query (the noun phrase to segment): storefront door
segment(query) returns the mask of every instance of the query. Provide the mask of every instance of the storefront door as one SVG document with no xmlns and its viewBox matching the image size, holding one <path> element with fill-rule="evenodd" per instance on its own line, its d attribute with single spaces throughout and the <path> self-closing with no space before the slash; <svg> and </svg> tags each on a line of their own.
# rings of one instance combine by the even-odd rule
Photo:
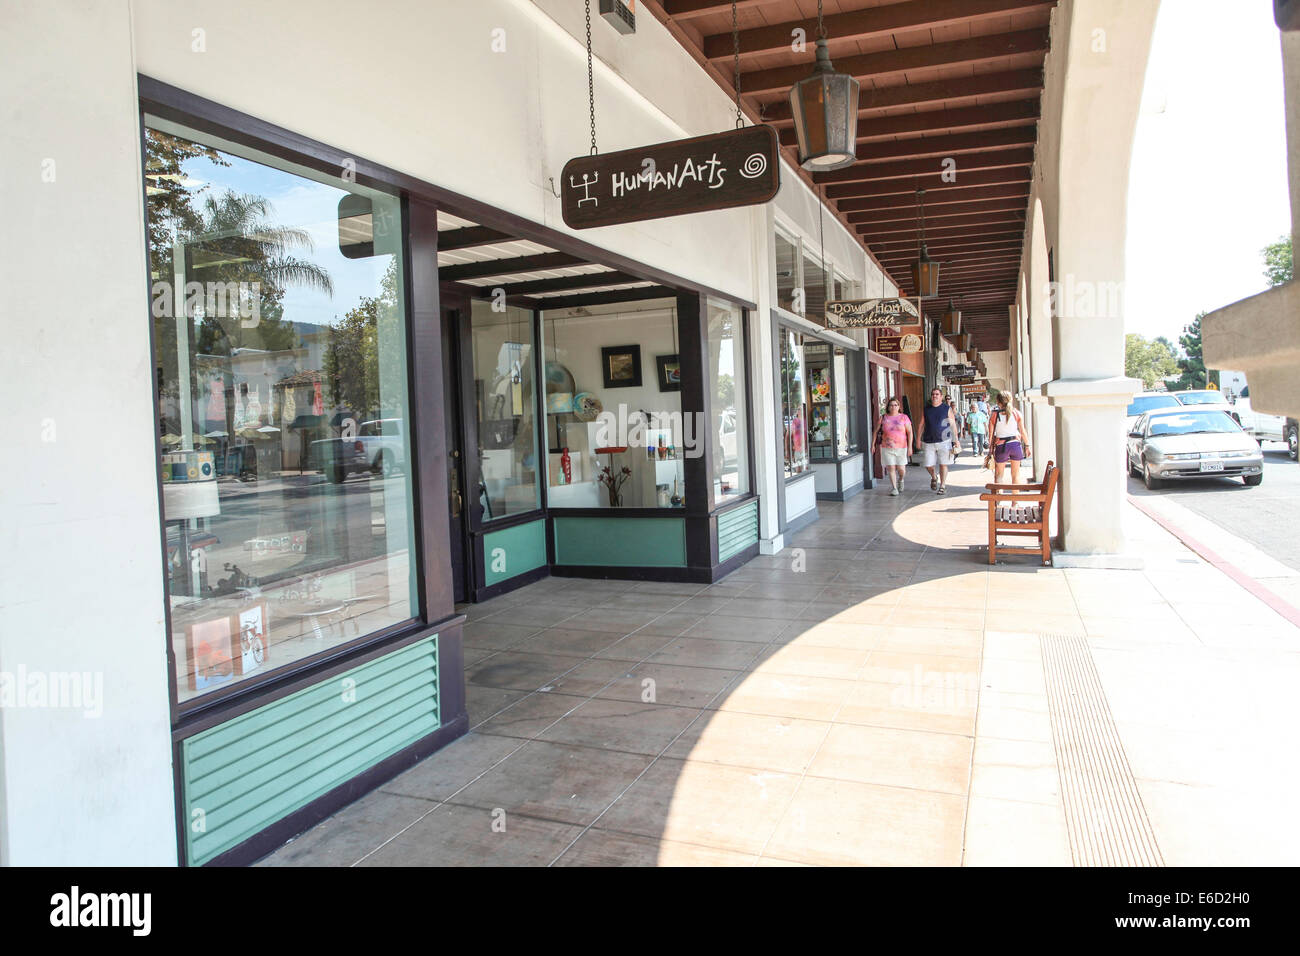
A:
<svg viewBox="0 0 1300 956">
<path fill-rule="evenodd" d="M 454 600 L 459 603 L 469 600 L 465 571 L 466 563 L 466 521 L 465 470 L 461 435 L 462 407 L 460 396 L 460 338 L 458 331 L 461 312 L 445 306 L 442 310 L 441 323 L 443 370 L 442 383 L 444 399 L 448 478 L 449 514 L 449 551 L 451 558 Z"/>
</svg>

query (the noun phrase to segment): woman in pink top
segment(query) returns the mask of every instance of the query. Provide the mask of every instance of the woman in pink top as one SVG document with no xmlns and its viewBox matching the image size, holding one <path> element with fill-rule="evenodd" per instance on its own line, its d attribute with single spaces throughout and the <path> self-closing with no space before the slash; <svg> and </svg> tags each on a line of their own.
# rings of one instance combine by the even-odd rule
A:
<svg viewBox="0 0 1300 956">
<path fill-rule="evenodd" d="M 891 496 L 897 496 L 903 489 L 909 449 L 912 443 L 912 424 L 909 418 L 901 413 L 901 406 L 898 398 L 890 398 L 887 403 L 885 415 L 881 418 L 873 444 L 873 453 L 879 447 L 885 472 L 891 483 Z"/>
</svg>

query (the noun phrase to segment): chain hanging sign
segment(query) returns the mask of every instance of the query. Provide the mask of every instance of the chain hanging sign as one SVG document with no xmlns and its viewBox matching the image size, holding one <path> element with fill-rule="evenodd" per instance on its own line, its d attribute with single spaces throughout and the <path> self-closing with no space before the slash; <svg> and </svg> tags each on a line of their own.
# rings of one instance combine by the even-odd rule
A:
<svg viewBox="0 0 1300 956">
<path fill-rule="evenodd" d="M 774 198 L 780 188 L 777 133 L 771 126 L 759 125 L 704 136 L 609 153 L 577 157 L 568 161 L 563 168 L 561 186 L 562 213 L 565 223 L 576 230 L 765 203 Z"/>
<path fill-rule="evenodd" d="M 828 328 L 873 328 L 918 326 L 922 323 L 918 308 L 910 300 L 901 298 L 876 298 L 856 300 L 833 300 L 826 303 L 825 314 Z"/>
</svg>

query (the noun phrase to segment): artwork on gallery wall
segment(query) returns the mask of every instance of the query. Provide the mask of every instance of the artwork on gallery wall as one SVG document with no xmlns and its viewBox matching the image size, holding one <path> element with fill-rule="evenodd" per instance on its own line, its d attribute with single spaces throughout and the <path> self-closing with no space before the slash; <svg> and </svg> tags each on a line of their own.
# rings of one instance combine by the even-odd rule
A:
<svg viewBox="0 0 1300 956">
<path fill-rule="evenodd" d="M 830 385 L 828 368 L 823 367 L 811 370 L 810 383 L 811 400 L 815 403 L 825 403 L 830 401 Z"/>
<path fill-rule="evenodd" d="M 602 347 L 602 363 L 603 383 L 605 388 L 636 387 L 642 386 L 641 357 L 640 345 Z"/>
<path fill-rule="evenodd" d="M 231 616 L 225 615 L 218 618 L 192 624 L 186 630 L 189 689 L 202 690 L 217 686 L 233 678 L 236 669 L 232 651 Z"/>
<path fill-rule="evenodd" d="M 829 407 L 814 407 L 812 417 L 811 441 L 816 442 L 823 442 L 830 440 L 830 418 Z"/>
<path fill-rule="evenodd" d="M 240 612 L 238 616 L 239 654 L 238 661 L 240 674 L 245 675 L 259 668 L 267 659 L 267 638 L 268 624 L 266 603 L 260 602 Z"/>
<path fill-rule="evenodd" d="M 681 385 L 681 379 L 680 358 L 678 354 L 656 356 L 659 391 L 663 392 L 672 391 L 680 391 Z"/>
</svg>

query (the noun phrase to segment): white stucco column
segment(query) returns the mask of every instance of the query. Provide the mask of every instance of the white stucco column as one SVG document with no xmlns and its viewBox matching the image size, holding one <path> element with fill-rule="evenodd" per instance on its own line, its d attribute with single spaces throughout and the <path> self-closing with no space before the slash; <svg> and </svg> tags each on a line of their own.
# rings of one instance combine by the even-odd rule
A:
<svg viewBox="0 0 1300 956">
<path fill-rule="evenodd" d="M 129 0 L 66 3 L 6 3 L 0 17 L 0 83 L 13 106 L 0 133 L 0 154 L 6 158 L 0 201 L 15 216 L 0 238 L 0 256 L 13 277 L 0 294 L 0 395 L 9 411 L 0 576 L 0 680 L 7 685 L 0 708 L 0 866 L 173 866 L 177 861 L 159 506 L 139 124 Z"/>
<path fill-rule="evenodd" d="M 1158 0 L 1074 0 L 1058 7 L 1052 56 L 1065 58 L 1054 78 L 1060 84 L 1054 155 L 1056 180 L 1049 188 L 1049 207 L 1054 206 L 1052 245 L 1054 280 L 1050 293 L 1054 378 L 1040 389 L 1056 416 L 1057 464 L 1062 470 L 1060 498 L 1061 563 L 1122 563 L 1124 493 L 1122 422 L 1126 406 L 1142 383 L 1124 376 L 1124 280 L 1128 169 Z"/>
<path fill-rule="evenodd" d="M 783 493 L 783 449 L 777 445 L 776 394 L 773 366 L 773 341 L 770 315 L 775 281 L 773 266 L 775 259 L 775 215 L 771 203 L 751 208 L 751 243 L 753 251 L 757 310 L 750 316 L 749 333 L 751 391 L 754 407 L 750 409 L 756 472 L 753 476 L 753 487 L 760 497 L 759 521 L 760 553 L 775 554 L 783 549 L 784 541 L 779 529 L 779 495 Z"/>
</svg>

